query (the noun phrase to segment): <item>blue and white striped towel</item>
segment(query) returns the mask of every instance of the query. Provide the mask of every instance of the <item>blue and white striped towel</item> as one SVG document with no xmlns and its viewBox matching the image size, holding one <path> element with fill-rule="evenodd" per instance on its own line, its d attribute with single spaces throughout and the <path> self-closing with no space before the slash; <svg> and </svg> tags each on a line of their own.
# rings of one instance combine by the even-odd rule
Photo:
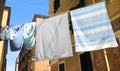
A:
<svg viewBox="0 0 120 71">
<path fill-rule="evenodd" d="M 111 25 L 107 12 L 106 7 L 104 2 L 100 2 L 102 3 L 95 4 L 84 8 L 77 9 L 72 11 L 70 11 L 72 23 L 74 32 L 75 42 L 76 52 L 80 52 L 91 51 L 101 49 L 112 47 L 117 47 L 118 45 L 115 38 Z"/>
</svg>

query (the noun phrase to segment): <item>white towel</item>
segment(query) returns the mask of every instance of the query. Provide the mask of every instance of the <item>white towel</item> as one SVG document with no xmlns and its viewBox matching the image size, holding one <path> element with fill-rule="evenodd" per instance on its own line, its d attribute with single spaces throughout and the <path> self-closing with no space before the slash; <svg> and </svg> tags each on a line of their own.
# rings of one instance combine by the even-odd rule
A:
<svg viewBox="0 0 120 71">
<path fill-rule="evenodd" d="M 38 61 L 45 60 L 49 60 L 59 58 L 69 57 L 73 55 L 72 52 L 72 48 L 71 44 L 70 35 L 68 21 L 68 15 L 69 14 L 66 13 L 53 17 L 46 19 L 41 22 L 37 21 L 39 22 L 39 25 L 37 29 L 36 30 L 36 52 L 35 50 L 36 60 Z"/>
<path fill-rule="evenodd" d="M 72 22 L 74 32 L 75 42 L 76 51 L 79 52 L 91 51 L 101 49 L 112 47 L 117 47 L 118 45 L 115 38 L 111 25 L 107 12 L 106 7 L 104 2 L 102 2 L 97 4 L 96 4 L 86 7 L 78 9 L 71 11 L 70 11 Z"/>
</svg>

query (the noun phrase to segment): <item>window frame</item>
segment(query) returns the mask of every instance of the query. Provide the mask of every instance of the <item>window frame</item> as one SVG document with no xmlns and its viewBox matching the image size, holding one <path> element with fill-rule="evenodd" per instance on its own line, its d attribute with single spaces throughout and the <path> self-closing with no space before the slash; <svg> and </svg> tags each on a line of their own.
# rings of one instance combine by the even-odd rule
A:
<svg viewBox="0 0 120 71">
<path fill-rule="evenodd" d="M 60 7 L 60 0 L 53 0 L 53 4 L 54 8 L 53 6 L 54 10 L 54 13 L 56 13 L 56 12 Z"/>
<path fill-rule="evenodd" d="M 66 69 L 65 62 L 63 61 L 59 63 L 58 64 L 58 71 L 60 71 L 60 64 L 64 64 L 64 71 L 66 71 Z"/>
<path fill-rule="evenodd" d="M 81 71 L 89 71 L 87 70 L 82 69 L 83 68 L 82 65 L 81 61 L 82 62 L 81 60 L 81 56 L 84 55 L 85 60 L 89 58 L 85 58 L 89 56 L 87 55 L 86 57 L 85 54 L 86 53 L 89 53 L 91 61 L 90 62 L 92 68 L 90 69 L 93 71 L 94 71 L 94 67 L 92 61 L 91 52 L 85 52 L 85 53 L 79 54 L 79 60 L 80 64 L 79 62 L 81 68 Z M 89 66 L 87 65 L 89 64 L 85 65 L 86 66 Z M 86 68 L 87 68 L 88 67 L 86 67 Z"/>
</svg>

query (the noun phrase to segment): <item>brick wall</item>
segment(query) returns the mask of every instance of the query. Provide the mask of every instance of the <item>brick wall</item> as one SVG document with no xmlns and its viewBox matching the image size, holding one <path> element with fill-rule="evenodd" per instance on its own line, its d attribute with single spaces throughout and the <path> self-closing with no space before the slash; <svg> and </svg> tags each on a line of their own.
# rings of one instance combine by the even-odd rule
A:
<svg viewBox="0 0 120 71">
<path fill-rule="evenodd" d="M 114 48 L 106 49 L 108 59 L 110 67 L 110 70 L 113 71 L 119 71 L 120 69 L 120 40 L 119 42 L 120 38 L 120 37 L 115 38 L 117 39 L 119 46 L 116 48 Z M 116 31 L 120 30 L 120 26 L 119 28 L 120 24 L 119 26 L 120 20 L 120 16 L 119 18 L 113 21 L 112 22 L 114 32 L 118 32 Z"/>
<path fill-rule="evenodd" d="M 105 59 L 105 55 L 103 50 L 99 50 L 91 52 L 91 54 L 93 66 L 94 71 L 107 71 L 107 67 Z"/>
</svg>

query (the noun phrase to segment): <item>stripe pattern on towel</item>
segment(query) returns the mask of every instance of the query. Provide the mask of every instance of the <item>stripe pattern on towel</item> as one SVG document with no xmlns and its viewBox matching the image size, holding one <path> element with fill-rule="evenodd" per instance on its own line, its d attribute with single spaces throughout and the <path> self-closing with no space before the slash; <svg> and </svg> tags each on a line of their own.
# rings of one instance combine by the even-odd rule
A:
<svg viewBox="0 0 120 71">
<path fill-rule="evenodd" d="M 96 4 L 86 7 L 70 11 L 72 22 L 74 32 L 75 42 L 76 51 L 79 52 L 91 51 L 101 49 L 112 47 L 117 47 L 118 45 L 115 38 L 112 28 L 107 12 L 106 7 L 104 2 L 102 2 L 97 4 Z"/>
</svg>

